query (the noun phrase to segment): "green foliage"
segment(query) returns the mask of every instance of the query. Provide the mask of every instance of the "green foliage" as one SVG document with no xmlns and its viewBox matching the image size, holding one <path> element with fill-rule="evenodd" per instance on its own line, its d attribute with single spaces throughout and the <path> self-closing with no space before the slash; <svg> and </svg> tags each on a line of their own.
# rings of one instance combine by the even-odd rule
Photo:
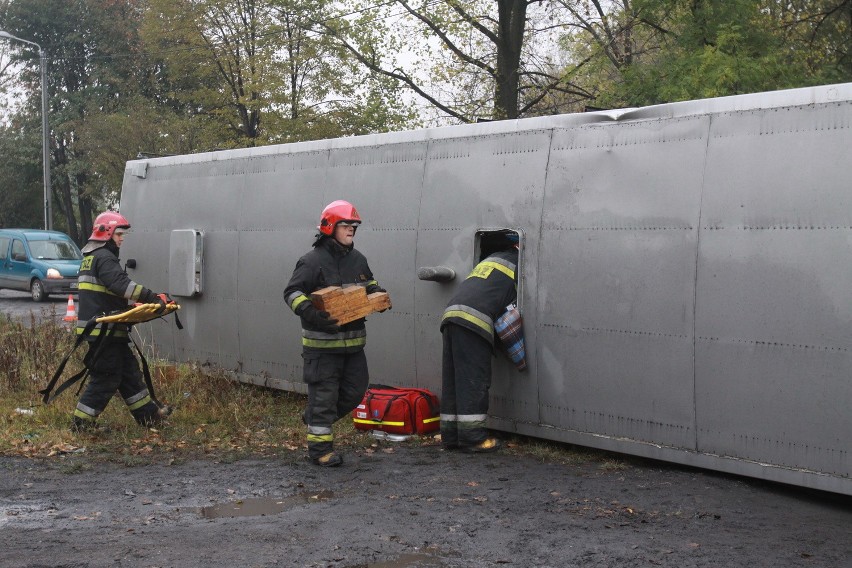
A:
<svg viewBox="0 0 852 568">
<path fill-rule="evenodd" d="M 19 37 L 40 43 L 47 56 L 48 119 L 50 124 L 51 140 L 52 183 L 55 209 L 65 220 L 56 226 L 65 230 L 80 243 L 91 229 L 92 211 L 106 206 L 108 196 L 102 195 L 93 164 L 80 145 L 79 130 L 92 113 L 108 112 L 120 107 L 124 98 L 139 89 L 140 79 L 138 61 L 133 56 L 139 45 L 135 31 L 140 13 L 141 0 L 79 0 L 72 2 L 55 2 L 51 0 L 15 0 L 2 15 L 1 27 Z M 33 87 L 26 90 L 32 101 L 28 107 L 40 115 L 39 65 L 31 47 L 16 42 L 16 54 L 25 67 L 21 73 L 22 80 Z"/>
<path fill-rule="evenodd" d="M 580 74 L 582 83 L 595 95 L 594 106 L 614 108 L 764 91 L 852 80 L 852 70 L 849 66 L 849 47 L 852 43 L 849 27 L 852 3 L 847 0 L 826 0 L 819 2 L 778 2 L 774 0 L 733 0 L 725 2 L 706 0 L 639 0 L 613 3 L 617 10 L 594 21 L 590 19 L 577 31 L 564 36 L 562 43 L 576 61 L 587 61 Z M 608 35 L 601 32 L 607 22 L 617 22 Z"/>
<path fill-rule="evenodd" d="M 155 46 L 159 53 L 158 62 L 163 74 L 163 84 L 173 90 L 169 93 L 179 104 L 198 109 L 199 113 L 219 118 L 231 133 L 227 146 L 255 146 L 262 137 L 261 127 L 263 111 L 271 102 L 272 94 L 280 85 L 271 69 L 275 45 L 267 39 L 275 32 L 270 3 L 251 0 L 204 0 L 197 2 L 174 2 L 166 0 L 151 0 L 143 22 L 142 36 L 148 46 Z"/>
<path fill-rule="evenodd" d="M 385 131 L 413 125 L 413 111 L 402 102 L 392 83 L 359 67 L 324 36 L 307 33 L 307 23 L 335 4 L 330 0 L 205 0 L 197 2 L 176 2 L 161 0 L 76 0 L 68 3 L 49 0 L 18 0 L 0 3 L 0 29 L 41 44 L 47 52 L 52 186 L 54 194 L 55 225 L 81 243 L 90 232 L 92 216 L 119 201 L 125 163 L 139 155 L 179 154 Z M 0 166 L 4 200 L 28 226 L 40 226 L 41 211 L 36 179 L 39 147 L 28 144 L 41 136 L 39 70 L 37 51 L 23 43 L 0 41 L 20 67 L 15 83 L 28 99 L 18 132 L 2 132 L 2 143 L 16 144 L 17 136 L 28 143 L 5 155 L 15 159 Z"/>
<path fill-rule="evenodd" d="M 29 125 L 26 128 L 19 124 L 18 117 L 12 117 L 11 126 L 0 128 L 0 204 L 0 227 L 43 227 L 43 193 L 40 131 Z"/>
<path fill-rule="evenodd" d="M 165 0 L 0 0 L 0 29 L 43 45 L 47 54 L 54 224 L 81 242 L 90 232 L 92 215 L 119 201 L 125 163 L 139 155 L 176 154 L 382 132 L 430 123 L 458 122 L 581 111 L 587 106 L 613 108 L 838 82 L 852 81 L 852 0 L 616 0 L 604 3 L 587 0 L 474 0 L 368 2 L 364 0 L 204 0 L 189 2 Z M 5 109 L 7 126 L 0 131 L 0 224 L 41 225 L 40 106 L 38 50 L 19 42 L 0 40 L 0 94 L 12 90 L 24 99 L 18 112 Z M 413 99 L 436 110 L 423 114 Z"/>
<path fill-rule="evenodd" d="M 187 109 L 220 125 L 220 138 L 214 147 L 238 147 L 376 132 L 396 128 L 409 122 L 410 114 L 399 108 L 386 84 L 367 75 L 325 36 L 309 32 L 311 21 L 325 18 L 324 12 L 334 3 L 328 0 L 299 1 L 289 0 L 264 1 L 210 0 L 191 4 L 152 0 L 144 22 L 142 34 L 149 46 L 157 46 L 161 83 L 178 108 Z"/>
<path fill-rule="evenodd" d="M 783 45 L 788 47 L 788 55 L 795 66 L 802 69 L 807 84 L 827 84 L 852 81 L 852 0 L 795 0 L 784 2 L 765 2 L 764 10 L 770 14 L 780 33 Z"/>
</svg>

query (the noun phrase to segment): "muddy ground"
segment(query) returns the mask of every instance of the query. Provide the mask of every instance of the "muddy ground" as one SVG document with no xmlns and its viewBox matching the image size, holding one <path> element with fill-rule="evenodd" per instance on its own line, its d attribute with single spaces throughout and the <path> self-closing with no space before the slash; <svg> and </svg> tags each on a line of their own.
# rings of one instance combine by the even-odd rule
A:
<svg viewBox="0 0 852 568">
<path fill-rule="evenodd" d="M 343 468 L 321 469 L 294 456 L 292 460 L 202 461 L 129 467 L 98 463 L 82 453 L 48 461 L 0 458 L 0 564 L 4 567 L 96 567 L 107 566 L 174 567 L 245 566 L 364 567 L 492 567 L 501 565 L 531 567 L 631 567 L 638 566 L 695 567 L 852 567 L 852 499 L 646 460 L 590 458 L 571 465 L 544 463 L 508 454 L 468 455 L 428 446 L 382 442 L 374 452 L 349 453 Z"/>
</svg>

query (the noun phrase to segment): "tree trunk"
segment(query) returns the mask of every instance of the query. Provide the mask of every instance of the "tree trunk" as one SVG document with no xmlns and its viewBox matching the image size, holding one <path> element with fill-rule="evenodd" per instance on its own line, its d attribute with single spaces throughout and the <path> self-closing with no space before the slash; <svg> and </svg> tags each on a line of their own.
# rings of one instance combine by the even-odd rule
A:
<svg viewBox="0 0 852 568">
<path fill-rule="evenodd" d="M 87 240 L 92 231 L 93 220 L 92 201 L 89 195 L 86 194 L 84 189 L 87 179 L 87 174 L 80 174 L 75 178 L 78 195 L 78 202 L 80 226 L 80 235 L 81 241 Z"/>
<path fill-rule="evenodd" d="M 67 233 L 73 241 L 80 245 L 84 242 L 80 236 L 74 211 L 70 181 L 66 175 L 60 175 L 56 181 L 61 198 L 61 207 L 67 223 Z M 63 141 L 57 138 L 55 141 L 56 145 L 55 156 L 55 169 L 60 172 L 68 163 L 65 145 Z"/>
<path fill-rule="evenodd" d="M 526 21 L 526 13 L 528 0 L 498 0 L 499 21 L 495 91 L 494 114 L 493 118 L 497 120 L 518 118 L 519 84 L 520 78 L 519 71 Z"/>
</svg>

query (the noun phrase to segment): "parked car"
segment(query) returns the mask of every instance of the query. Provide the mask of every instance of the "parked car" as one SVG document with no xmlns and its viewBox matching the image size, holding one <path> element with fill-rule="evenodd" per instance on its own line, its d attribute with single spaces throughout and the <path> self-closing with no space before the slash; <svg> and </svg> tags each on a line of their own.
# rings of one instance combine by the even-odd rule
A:
<svg viewBox="0 0 852 568">
<path fill-rule="evenodd" d="M 0 229 L 0 288 L 17 290 L 30 291 L 33 301 L 42 302 L 51 294 L 61 294 L 76 293 L 78 276 L 83 254 L 70 237 L 61 232 L 32 229 Z"/>
</svg>

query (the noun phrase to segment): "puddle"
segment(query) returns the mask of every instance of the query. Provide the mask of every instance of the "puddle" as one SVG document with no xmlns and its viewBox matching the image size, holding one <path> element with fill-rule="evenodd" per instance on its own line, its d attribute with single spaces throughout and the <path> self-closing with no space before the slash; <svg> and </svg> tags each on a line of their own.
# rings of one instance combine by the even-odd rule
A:
<svg viewBox="0 0 852 568">
<path fill-rule="evenodd" d="M 351 565 L 344 568 L 439 568 L 445 565 L 439 558 L 425 554 L 406 554 L 395 559 L 384 561 Z"/>
<path fill-rule="evenodd" d="M 325 501 L 333 497 L 333 491 L 322 491 L 318 492 L 307 492 L 284 498 L 257 498 L 247 499 L 203 507 L 199 510 L 202 517 L 210 519 L 252 516 L 262 516 L 278 514 L 300 505 Z"/>
<path fill-rule="evenodd" d="M 49 503 L 30 501 L 20 503 L 14 502 L 0 502 L 0 528 L 7 524 L 23 527 L 35 528 L 49 526 L 54 523 L 59 513 L 55 504 Z"/>
</svg>

